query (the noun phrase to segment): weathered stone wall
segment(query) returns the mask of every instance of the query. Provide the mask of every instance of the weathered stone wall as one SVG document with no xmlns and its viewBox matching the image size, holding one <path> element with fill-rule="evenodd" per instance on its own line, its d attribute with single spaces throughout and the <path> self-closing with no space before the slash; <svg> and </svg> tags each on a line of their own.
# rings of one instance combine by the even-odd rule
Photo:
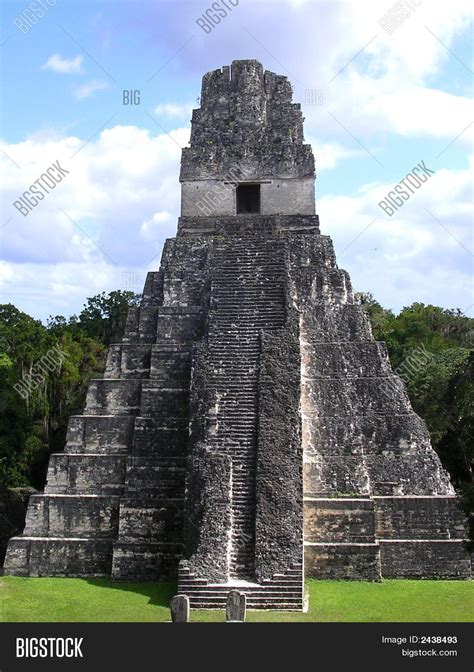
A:
<svg viewBox="0 0 474 672">
<path fill-rule="evenodd" d="M 230 576 L 230 561 L 232 518 L 232 455 L 213 451 L 203 445 L 195 446 L 191 460 L 190 471 L 190 488 L 192 493 L 193 517 L 187 520 L 188 539 L 194 541 L 193 545 L 189 544 L 187 550 L 187 559 L 183 565 L 190 568 L 197 576 L 213 582 L 227 582 Z"/>
<path fill-rule="evenodd" d="M 47 483 L 45 489 L 45 493 L 72 495 L 79 494 L 96 494 L 99 482 L 101 494 L 107 495 L 118 495 L 122 494 L 124 486 L 126 463 L 125 455 L 81 454 L 53 454 L 50 459 L 47 476 Z"/>
<path fill-rule="evenodd" d="M 160 304 L 156 308 L 155 325 L 146 379 L 142 380 L 140 405 L 136 420 L 131 454 L 127 462 L 124 490 L 120 505 L 120 522 L 117 539 L 114 544 L 112 576 L 117 579 L 134 580 L 150 580 L 175 577 L 183 546 L 183 513 L 189 417 L 192 344 L 202 335 L 203 319 L 208 303 L 208 260 L 209 250 L 206 242 L 197 237 L 191 240 L 184 238 L 167 241 L 162 254 Z M 146 304 L 153 304 L 154 293 L 151 289 Z M 134 339 L 140 343 L 140 329 Z"/>
<path fill-rule="evenodd" d="M 112 541 L 101 539 L 73 539 L 43 538 L 39 541 L 35 538 L 22 536 L 11 539 L 8 549 L 5 567 L 7 573 L 19 576 L 82 576 L 86 577 L 105 576 L 110 576 L 111 572 L 112 550 Z"/>
<path fill-rule="evenodd" d="M 196 180 L 182 183 L 181 190 L 181 216 L 185 217 L 232 216 L 236 214 L 236 199 L 235 186 L 224 179 L 209 179 L 207 180 Z"/>
<path fill-rule="evenodd" d="M 385 345 L 373 341 L 367 319 L 361 307 L 355 304 L 349 279 L 336 265 L 331 242 L 323 237 L 300 236 L 293 239 L 291 272 L 297 291 L 297 304 L 300 308 L 302 373 L 301 396 L 303 427 L 305 514 L 305 559 L 307 576 L 334 578 L 377 578 L 377 571 L 383 576 L 470 576 L 469 556 L 457 540 L 465 538 L 464 521 L 448 477 L 430 443 L 429 435 L 423 421 L 413 413 L 404 385 L 392 372 Z M 445 564 L 449 559 L 458 563 L 454 569 L 446 569 Z M 361 558 L 368 560 L 366 570 Z"/>
<path fill-rule="evenodd" d="M 315 194 L 313 177 L 304 178 L 276 179 L 261 181 L 256 177 L 250 180 L 261 184 L 260 214 L 265 215 L 289 215 L 302 214 L 313 215 L 315 211 Z M 236 183 L 216 179 L 214 180 L 197 180 L 183 183 L 181 197 L 181 213 L 183 217 L 236 216 Z"/>
<path fill-rule="evenodd" d="M 392 541 L 380 540 L 380 549 L 382 573 L 385 578 L 403 578 L 416 579 L 429 578 L 452 579 L 471 579 L 471 560 L 464 541 L 460 540 L 448 541 L 431 540 L 396 540 Z"/>
<path fill-rule="evenodd" d="M 331 544 L 307 542 L 304 549 L 305 576 L 321 579 L 362 580 L 377 581 L 380 577 L 380 555 L 378 545 L 371 543 L 364 544 L 342 543 Z"/>
<path fill-rule="evenodd" d="M 25 536 L 38 537 L 67 537 L 107 539 L 115 537 L 118 523 L 118 515 L 119 497 L 92 495 L 51 495 L 47 497 L 40 495 L 33 495 L 30 499 L 24 532 Z"/>
<path fill-rule="evenodd" d="M 103 379 L 92 381 L 89 388 L 84 415 L 70 418 L 65 453 L 51 456 L 45 493 L 32 499 L 23 536 L 10 542 L 6 566 L 7 572 L 36 575 L 70 575 L 93 576 L 104 574 L 124 579 L 145 580 L 175 576 L 182 551 L 184 480 L 189 418 L 189 389 L 192 342 L 200 335 L 203 308 L 208 304 L 206 241 L 184 239 L 166 242 L 161 270 L 148 274 L 140 307 L 129 312 L 122 344 L 111 345 Z"/>
<path fill-rule="evenodd" d="M 307 498 L 305 502 L 304 514 L 305 540 L 310 542 L 373 543 L 375 539 L 374 502 L 370 499 L 339 498 L 315 499 Z"/>
<path fill-rule="evenodd" d="M 287 329 L 262 334 L 262 350 L 259 381 L 259 417 L 256 485 L 256 575 L 259 580 L 268 579 L 277 572 L 281 572 L 302 562 L 303 536 L 302 459 L 300 405 L 300 365 L 298 324 L 296 314 L 290 309 Z"/>
<path fill-rule="evenodd" d="M 317 215 L 276 215 L 272 216 L 262 215 L 240 215 L 237 217 L 181 217 L 178 222 L 178 235 L 189 236 L 189 235 L 210 236 L 240 237 L 248 235 L 278 235 L 288 232 L 304 232 L 314 234 L 319 232 L 319 220 Z"/>
<path fill-rule="evenodd" d="M 4 561 L 9 539 L 15 535 L 21 534 L 24 528 L 29 497 L 37 491 L 33 488 L 24 487 L 26 488 L 18 488 L 0 489 L 0 567 L 3 567 Z"/>
<path fill-rule="evenodd" d="M 200 108 L 193 111 L 190 147 L 183 150 L 180 178 L 181 182 L 210 179 L 229 179 L 246 182 L 248 174 L 259 179 L 281 177 L 314 177 L 314 160 L 310 146 L 304 144 L 301 106 L 292 102 L 292 89 L 287 77 L 277 75 L 268 71 L 264 72 L 261 64 L 257 61 L 233 61 L 231 68 L 227 67 L 206 74 L 203 79 Z"/>
<path fill-rule="evenodd" d="M 465 539 L 467 531 L 467 520 L 461 511 L 456 497 L 450 496 L 440 497 L 424 496 L 402 497 L 404 496 L 386 497 L 376 496 L 374 499 L 377 536 L 382 539 L 436 539 L 440 540 Z"/>
<path fill-rule="evenodd" d="M 315 214 L 315 201 L 314 178 L 309 176 L 308 178 L 292 179 L 277 179 L 261 183 L 261 213 L 264 215 L 272 214 L 283 215 L 293 215 L 297 214 L 310 215 Z"/>
<path fill-rule="evenodd" d="M 303 236 L 295 240 L 292 259 L 292 270 L 298 290 L 298 304 L 301 310 L 303 439 L 305 446 L 305 492 L 312 495 L 363 494 L 452 494 L 453 490 L 437 456 L 431 447 L 426 427 L 413 412 L 403 382 L 391 372 L 385 345 L 374 342 L 361 307 L 355 305 L 349 277 L 337 268 L 331 242 L 325 238 L 315 239 Z M 326 320 L 329 313 L 331 324 Z"/>
</svg>

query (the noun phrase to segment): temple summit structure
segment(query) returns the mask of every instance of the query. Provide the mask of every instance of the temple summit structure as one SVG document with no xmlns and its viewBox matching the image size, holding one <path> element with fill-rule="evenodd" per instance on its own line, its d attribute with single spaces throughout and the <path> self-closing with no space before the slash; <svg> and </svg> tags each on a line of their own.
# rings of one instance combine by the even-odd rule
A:
<svg viewBox="0 0 474 672">
<path fill-rule="evenodd" d="M 256 60 L 242 60 L 204 75 L 199 109 L 193 110 L 190 146 L 183 150 L 180 176 L 182 201 L 176 237 L 165 242 L 160 269 L 148 274 L 140 307 L 130 310 L 122 342 L 110 347 L 104 378 L 91 381 L 83 415 L 70 418 L 65 452 L 51 455 L 45 493 L 31 497 L 24 534 L 10 540 L 6 561 L 6 573 L 24 576 L 110 576 L 116 579 L 143 581 L 178 578 L 178 592 L 188 594 L 192 608 L 222 607 L 231 588 L 246 593 L 248 608 L 303 609 L 304 577 L 377 580 L 387 578 L 469 578 L 471 569 L 465 545 L 465 522 L 448 476 L 431 446 L 425 423 L 413 412 L 403 382 L 392 371 L 384 343 L 374 341 L 364 308 L 356 304 L 348 273 L 337 266 L 331 238 L 321 234 L 315 208 L 315 167 L 311 147 L 304 143 L 301 105 L 292 102 L 292 88 L 287 78 L 264 70 Z"/>
</svg>

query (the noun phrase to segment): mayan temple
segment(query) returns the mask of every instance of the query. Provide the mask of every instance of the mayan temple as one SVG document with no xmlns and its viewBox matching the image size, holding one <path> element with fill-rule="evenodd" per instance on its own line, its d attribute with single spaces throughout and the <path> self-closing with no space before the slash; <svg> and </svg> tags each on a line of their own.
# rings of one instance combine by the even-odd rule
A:
<svg viewBox="0 0 474 672">
<path fill-rule="evenodd" d="M 301 105 L 292 102 L 292 88 L 287 78 L 264 70 L 258 61 L 242 60 L 204 75 L 199 109 L 193 111 L 190 147 L 183 149 L 180 178 L 183 199 L 176 237 L 165 242 L 160 269 L 148 274 L 140 307 L 130 310 L 122 342 L 110 347 L 104 378 L 91 382 L 83 415 L 70 418 L 66 451 L 51 456 L 45 493 L 31 497 L 24 534 L 10 541 L 6 562 L 7 573 L 25 576 L 110 576 L 119 580 L 154 580 L 178 578 L 178 592 L 189 595 L 192 608 L 222 606 L 231 587 L 241 587 L 250 608 L 303 609 L 303 577 L 379 580 L 387 578 L 470 578 L 470 559 L 465 546 L 465 523 L 448 476 L 432 447 L 425 424 L 412 410 L 403 382 L 392 372 L 384 343 L 374 341 L 366 313 L 355 303 L 348 273 L 338 268 L 330 237 L 321 234 L 315 208 L 315 167 L 311 147 L 304 143 Z"/>
</svg>

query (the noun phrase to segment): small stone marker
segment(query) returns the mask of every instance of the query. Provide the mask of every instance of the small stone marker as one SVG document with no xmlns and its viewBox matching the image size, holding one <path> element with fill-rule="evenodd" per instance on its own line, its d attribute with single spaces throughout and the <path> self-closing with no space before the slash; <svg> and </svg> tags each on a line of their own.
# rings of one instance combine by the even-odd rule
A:
<svg viewBox="0 0 474 672">
<path fill-rule="evenodd" d="M 246 595 L 236 590 L 231 590 L 228 595 L 226 606 L 226 622 L 245 622 L 246 606 Z"/>
<path fill-rule="evenodd" d="M 190 614 L 189 600 L 188 596 L 183 594 L 178 594 L 171 599 L 170 606 L 171 618 L 173 623 L 185 623 L 189 622 L 189 612 Z"/>
</svg>

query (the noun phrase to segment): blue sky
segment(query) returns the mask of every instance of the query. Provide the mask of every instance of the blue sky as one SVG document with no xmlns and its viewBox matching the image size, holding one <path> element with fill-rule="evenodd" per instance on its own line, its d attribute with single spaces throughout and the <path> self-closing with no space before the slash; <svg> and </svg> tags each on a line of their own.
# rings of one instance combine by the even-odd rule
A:
<svg viewBox="0 0 474 672">
<path fill-rule="evenodd" d="M 469 1 L 459 0 L 455 3 L 403 0 L 406 18 L 389 33 L 380 20 L 396 3 L 375 1 L 241 0 L 208 35 L 195 22 L 213 2 L 66 0 L 42 0 L 44 15 L 32 26 L 27 2 L 3 0 L 0 31 L 2 77 L 0 155 L 2 200 L 0 277 L 2 281 L 2 302 L 11 302 L 37 318 L 78 313 L 87 296 L 117 288 L 141 291 L 147 270 L 157 269 L 163 240 L 174 234 L 179 208 L 179 149 L 188 142 L 190 109 L 197 106 L 202 74 L 239 58 L 258 58 L 268 70 L 287 75 L 293 84 L 295 100 L 302 103 L 307 141 L 312 143 L 318 170 L 316 192 L 322 232 L 333 237 L 339 264 L 350 272 L 355 290 L 372 292 L 381 303 L 396 310 L 417 300 L 461 309 L 472 315 L 472 109 L 471 90 L 473 59 Z M 422 159 L 436 174 L 391 218 L 384 213 L 377 203 Z M 69 171 L 67 178 L 25 217 L 11 205 L 56 159 Z M 140 90 L 140 106 L 123 106 L 123 89 Z M 306 103 L 311 90 L 317 90 L 318 105 Z"/>
</svg>

